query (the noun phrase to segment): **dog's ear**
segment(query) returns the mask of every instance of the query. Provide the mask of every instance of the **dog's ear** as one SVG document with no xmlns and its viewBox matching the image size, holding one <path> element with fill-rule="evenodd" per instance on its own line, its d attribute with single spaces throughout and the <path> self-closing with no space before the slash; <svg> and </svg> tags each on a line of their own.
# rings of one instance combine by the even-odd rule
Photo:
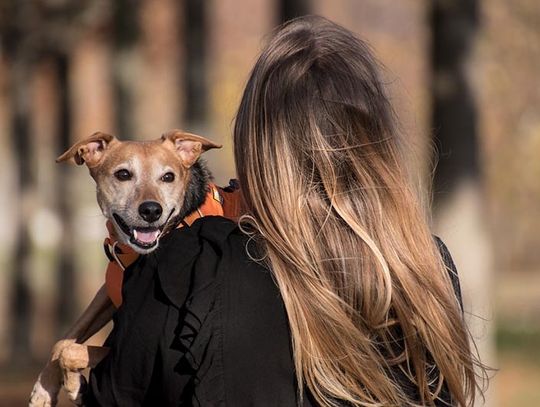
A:
<svg viewBox="0 0 540 407">
<path fill-rule="evenodd" d="M 87 139 L 79 141 L 56 159 L 56 163 L 67 161 L 72 159 L 77 165 L 85 164 L 89 167 L 94 167 L 99 164 L 104 155 L 105 152 L 111 143 L 117 142 L 116 138 L 111 135 L 99 132 L 96 132 Z"/>
<path fill-rule="evenodd" d="M 201 136 L 184 132 L 180 130 L 173 130 L 163 134 L 162 138 L 163 142 L 171 142 L 179 155 L 183 165 L 187 168 L 191 167 L 195 163 L 202 153 L 210 149 L 217 148 L 221 148 L 222 146 L 214 143 L 211 141 Z"/>
</svg>

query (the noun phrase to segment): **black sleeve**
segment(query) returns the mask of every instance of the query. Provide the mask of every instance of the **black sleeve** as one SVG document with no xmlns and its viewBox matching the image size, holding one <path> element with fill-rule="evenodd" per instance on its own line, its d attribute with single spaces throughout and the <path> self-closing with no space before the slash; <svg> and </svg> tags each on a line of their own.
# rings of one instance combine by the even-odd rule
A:
<svg viewBox="0 0 540 407">
<path fill-rule="evenodd" d="M 459 302 L 462 312 L 463 310 L 463 305 L 461 289 L 458 273 L 455 265 L 453 260 L 447 247 L 439 237 L 435 236 L 435 239 L 443 260 L 449 274 L 455 294 Z"/>
</svg>

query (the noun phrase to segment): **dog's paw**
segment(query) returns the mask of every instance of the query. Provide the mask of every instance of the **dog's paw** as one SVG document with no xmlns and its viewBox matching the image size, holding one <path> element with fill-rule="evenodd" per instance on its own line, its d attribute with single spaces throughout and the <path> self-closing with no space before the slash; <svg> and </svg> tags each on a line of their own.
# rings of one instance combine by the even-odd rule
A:
<svg viewBox="0 0 540 407">
<path fill-rule="evenodd" d="M 54 361 L 58 359 L 63 351 L 65 349 L 77 343 L 74 339 L 63 339 L 59 341 L 54 344 L 51 354 L 51 361 Z"/>
<path fill-rule="evenodd" d="M 57 402 L 57 397 L 59 388 L 55 389 L 48 389 L 44 388 L 41 382 L 41 374 L 33 388 L 30 396 L 29 403 L 29 407 L 52 407 L 56 406 Z"/>
</svg>

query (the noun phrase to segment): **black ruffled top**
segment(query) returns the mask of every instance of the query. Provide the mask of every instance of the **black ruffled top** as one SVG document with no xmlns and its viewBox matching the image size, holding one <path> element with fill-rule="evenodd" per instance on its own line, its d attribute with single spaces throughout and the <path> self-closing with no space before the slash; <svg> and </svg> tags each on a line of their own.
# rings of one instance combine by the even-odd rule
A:
<svg viewBox="0 0 540 407">
<path fill-rule="evenodd" d="M 296 406 L 298 398 L 287 315 L 280 293 L 269 270 L 248 258 L 246 247 L 254 254 L 256 248 L 234 223 L 222 217 L 204 217 L 194 222 L 192 226 L 174 230 L 162 239 L 161 246 L 154 252 L 141 258 L 124 272 L 123 303 L 114 316 L 114 327 L 105 344 L 111 348 L 110 353 L 91 373 L 84 404 L 91 406 L 258 406 Z M 456 293 L 460 298 L 459 284 L 451 258 L 442 242 L 436 239 L 451 273 Z M 396 379 L 415 397 L 415 387 L 396 372 Z M 315 405 L 308 393 L 303 398 L 303 406 Z M 452 402 L 445 388 L 441 404 Z"/>
<path fill-rule="evenodd" d="M 120 406 L 296 406 L 297 393 L 287 317 L 279 291 L 268 270 L 249 259 L 246 253 L 247 237 L 239 231 L 234 223 L 221 217 L 206 217 L 198 220 L 190 227 L 175 230 L 163 238 L 159 250 L 142 257 L 125 271 L 123 289 L 123 303 L 114 316 L 114 328 L 106 342 L 111 348 L 109 355 L 91 372 L 88 392 L 85 401 L 87 405 Z"/>
</svg>

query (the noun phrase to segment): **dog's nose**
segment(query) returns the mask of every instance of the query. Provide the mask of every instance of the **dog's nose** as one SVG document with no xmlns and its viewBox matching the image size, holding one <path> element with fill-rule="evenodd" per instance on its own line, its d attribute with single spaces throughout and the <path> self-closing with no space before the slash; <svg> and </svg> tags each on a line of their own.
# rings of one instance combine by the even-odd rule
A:
<svg viewBox="0 0 540 407">
<path fill-rule="evenodd" d="M 138 211 L 141 217 L 148 222 L 153 222 L 157 220 L 161 217 L 162 213 L 162 209 L 161 205 L 157 202 L 153 201 L 146 201 L 139 206 Z"/>
</svg>

